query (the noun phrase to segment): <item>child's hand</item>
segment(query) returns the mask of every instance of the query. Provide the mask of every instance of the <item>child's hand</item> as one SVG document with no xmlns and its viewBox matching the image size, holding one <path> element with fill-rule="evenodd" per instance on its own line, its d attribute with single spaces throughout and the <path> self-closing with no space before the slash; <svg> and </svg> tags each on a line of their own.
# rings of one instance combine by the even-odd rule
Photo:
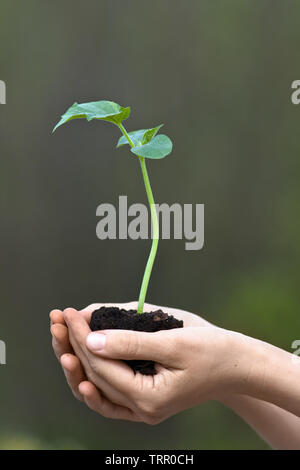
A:
<svg viewBox="0 0 300 470">
<path fill-rule="evenodd" d="M 75 396 L 86 403 L 90 408 L 105 417 L 138 421 L 155 424 L 180 411 L 212 398 L 216 398 L 234 410 L 272 446 L 279 449 L 299 449 L 300 423 L 299 385 L 300 381 L 299 366 L 295 363 L 293 355 L 261 341 L 215 327 L 196 315 L 175 309 L 150 305 L 145 306 L 146 311 L 161 309 L 183 321 L 185 328 L 153 333 L 144 333 L 121 330 L 111 330 L 90 333 L 89 323 L 92 312 L 104 304 L 94 304 L 79 312 L 73 309 L 55 310 L 50 313 L 54 350 L 63 367 L 68 382 Z M 157 376 L 134 375 L 133 371 L 121 359 L 151 359 L 156 362 Z M 113 304 L 126 309 L 136 309 L 137 303 Z M 106 341 L 103 349 L 96 347 L 105 337 Z"/>
<path fill-rule="evenodd" d="M 76 356 L 70 343 L 68 329 L 65 322 L 62 310 L 55 309 L 51 311 L 50 316 L 51 323 L 52 343 L 55 354 L 62 366 L 68 383 L 74 395 L 78 400 L 83 401 L 83 397 L 79 390 L 80 383 L 86 380 L 86 376 L 82 366 L 79 360 Z M 214 326 L 197 315 L 177 309 L 148 304 L 144 304 L 144 311 L 153 311 L 161 309 L 169 314 L 174 316 L 178 319 L 184 321 L 184 327 L 195 326 Z M 108 306 L 111 305 L 128 310 L 133 309 L 137 309 L 137 302 L 121 303 L 92 304 L 78 312 L 89 324 L 92 312 L 104 305 Z"/>
<path fill-rule="evenodd" d="M 230 332 L 214 327 L 195 315 L 166 308 L 164 310 L 185 322 L 185 328 L 153 333 L 143 333 L 121 330 L 106 330 L 104 335 L 98 332 L 91 333 L 88 323 L 92 311 L 101 305 L 94 305 L 80 313 L 68 308 L 64 312 L 54 311 L 50 315 L 53 323 L 51 329 L 58 342 L 54 346 L 57 356 L 60 357 L 69 383 L 75 395 L 84 400 L 90 408 L 107 417 L 147 422 L 153 424 L 162 421 L 173 414 L 209 399 L 218 398 L 219 390 L 225 391 L 229 385 L 226 381 L 227 374 L 222 373 L 229 367 L 233 367 L 233 349 L 230 345 L 232 336 Z M 157 375 L 151 376 L 136 374 L 124 363 L 119 359 L 145 359 L 154 360 L 157 364 Z M 101 339 L 106 339 L 105 347 L 100 350 L 94 348 Z M 134 304 L 124 304 L 123 308 L 135 308 Z M 68 340 L 67 329 L 63 322 L 65 321 L 69 330 L 70 344 Z M 73 357 L 70 342 L 77 357 Z M 84 381 L 84 370 L 89 382 Z M 147 306 L 148 311 L 158 307 Z M 63 354 L 63 350 L 68 350 L 68 354 Z M 225 359 L 225 349 L 227 353 L 227 363 Z M 96 387 L 101 390 L 100 394 Z"/>
</svg>

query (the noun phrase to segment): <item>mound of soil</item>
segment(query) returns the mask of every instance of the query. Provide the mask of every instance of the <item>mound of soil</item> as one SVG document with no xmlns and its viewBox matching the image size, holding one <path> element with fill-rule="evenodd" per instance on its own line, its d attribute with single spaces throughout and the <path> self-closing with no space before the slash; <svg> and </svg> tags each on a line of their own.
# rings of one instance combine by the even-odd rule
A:
<svg viewBox="0 0 300 470">
<path fill-rule="evenodd" d="M 146 312 L 142 314 L 138 314 L 136 310 L 126 310 L 115 307 L 102 307 L 99 309 L 94 311 L 91 318 L 90 325 L 91 330 L 94 331 L 109 329 L 119 329 L 149 332 L 156 332 L 162 330 L 166 330 L 183 327 L 183 321 L 178 320 L 171 315 L 169 315 L 161 310 L 150 312 Z M 155 364 L 153 361 L 137 360 L 131 360 L 129 361 L 125 361 L 135 372 L 139 372 L 145 375 L 156 375 Z"/>
</svg>

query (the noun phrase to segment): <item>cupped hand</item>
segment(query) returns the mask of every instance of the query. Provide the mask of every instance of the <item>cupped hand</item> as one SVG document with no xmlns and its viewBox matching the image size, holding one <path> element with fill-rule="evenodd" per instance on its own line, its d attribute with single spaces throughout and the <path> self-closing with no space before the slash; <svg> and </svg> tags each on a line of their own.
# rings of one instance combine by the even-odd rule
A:
<svg viewBox="0 0 300 470">
<path fill-rule="evenodd" d="M 228 367 L 234 367 L 234 354 L 230 357 L 232 335 L 228 331 L 217 328 L 193 314 L 175 309 L 161 307 L 165 311 L 184 321 L 186 328 L 148 333 L 120 330 L 109 330 L 91 333 L 88 323 L 91 313 L 103 304 L 94 304 L 80 312 L 73 309 L 66 309 L 63 313 L 56 310 L 51 313 L 52 326 L 51 331 L 57 342 L 54 348 L 64 368 L 69 384 L 78 398 L 83 399 L 90 408 L 107 417 L 139 421 L 155 424 L 182 410 L 193 406 L 210 399 L 217 399 L 219 390 L 225 391 L 229 385 L 226 381 Z M 146 359 L 156 361 L 156 376 L 145 376 L 139 373 L 135 374 L 121 359 Z M 135 303 L 117 305 L 127 309 L 135 308 Z M 154 310 L 160 307 L 147 305 L 146 310 Z M 226 352 L 227 361 L 223 361 Z"/>
<path fill-rule="evenodd" d="M 74 396 L 80 401 L 84 401 L 84 397 L 79 390 L 79 385 L 87 379 L 85 372 L 79 359 L 75 354 L 70 342 L 69 334 L 62 310 L 55 309 L 50 312 L 50 325 L 52 336 L 52 344 L 55 355 L 61 364 L 67 381 L 71 389 Z M 149 312 L 161 309 L 171 315 L 184 322 L 184 327 L 203 326 L 214 326 L 196 314 L 177 309 L 168 307 L 163 307 L 146 303 L 143 310 Z M 94 303 L 77 312 L 89 323 L 93 312 L 103 306 L 115 306 L 127 310 L 137 310 L 137 301 L 125 303 Z M 91 388 L 92 384 L 84 386 Z"/>
</svg>

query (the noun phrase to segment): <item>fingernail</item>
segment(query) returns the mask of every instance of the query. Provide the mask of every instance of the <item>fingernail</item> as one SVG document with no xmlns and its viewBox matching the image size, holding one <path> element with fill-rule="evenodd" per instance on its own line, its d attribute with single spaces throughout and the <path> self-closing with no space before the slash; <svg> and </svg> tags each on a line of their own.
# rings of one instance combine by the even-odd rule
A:
<svg viewBox="0 0 300 470">
<path fill-rule="evenodd" d="M 91 350 L 98 351 L 104 349 L 106 341 L 106 336 L 103 334 L 95 332 L 92 333 L 87 336 L 87 344 Z"/>
</svg>

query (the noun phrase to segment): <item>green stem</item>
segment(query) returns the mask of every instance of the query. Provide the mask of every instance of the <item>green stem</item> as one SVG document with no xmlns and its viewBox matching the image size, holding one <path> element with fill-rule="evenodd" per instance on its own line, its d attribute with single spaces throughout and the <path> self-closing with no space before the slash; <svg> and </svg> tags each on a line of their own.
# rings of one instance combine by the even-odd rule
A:
<svg viewBox="0 0 300 470">
<path fill-rule="evenodd" d="M 123 134 L 129 143 L 130 146 L 133 147 L 134 147 L 134 144 L 131 139 L 125 128 L 121 122 L 119 125 L 119 127 L 120 129 Z"/>
<path fill-rule="evenodd" d="M 153 195 L 149 178 L 144 157 L 139 157 L 140 163 L 143 177 L 148 200 L 150 208 L 153 232 L 152 246 L 147 263 L 145 270 L 141 287 L 140 292 L 137 311 L 139 314 L 143 313 L 143 309 L 146 295 L 151 274 L 157 250 L 158 246 L 159 234 L 159 226 L 157 214 Z M 134 145 L 122 123 L 119 126 L 121 131 L 126 138 L 132 148 Z"/>
<path fill-rule="evenodd" d="M 158 246 L 159 236 L 159 226 L 157 214 L 153 195 L 145 162 L 145 158 L 139 156 L 143 176 L 147 195 L 150 208 L 151 212 L 151 216 L 153 231 L 152 247 L 149 256 L 145 270 L 141 287 L 140 292 L 137 312 L 142 314 L 146 295 L 151 274 Z"/>
</svg>

